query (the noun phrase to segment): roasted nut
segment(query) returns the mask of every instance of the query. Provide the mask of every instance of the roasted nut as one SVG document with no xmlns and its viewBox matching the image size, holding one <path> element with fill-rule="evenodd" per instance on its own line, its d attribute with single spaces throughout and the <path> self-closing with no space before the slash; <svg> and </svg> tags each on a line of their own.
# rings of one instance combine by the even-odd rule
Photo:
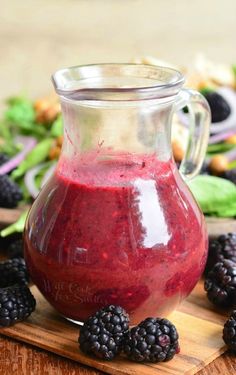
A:
<svg viewBox="0 0 236 375">
<path fill-rule="evenodd" d="M 57 146 L 62 147 L 63 140 L 63 136 L 59 136 L 58 138 L 57 136 L 56 142 Z"/>
<path fill-rule="evenodd" d="M 46 124 L 51 122 L 54 121 L 60 112 L 61 111 L 59 102 L 58 102 L 57 98 L 53 96 L 54 97 L 48 97 L 39 99 L 34 103 L 34 107 L 36 114 L 36 121 L 40 123 Z"/>
<path fill-rule="evenodd" d="M 49 103 L 48 99 L 44 98 L 43 98 L 36 100 L 34 103 L 34 108 L 36 112 L 41 112 L 48 108 L 49 104 Z"/>
<path fill-rule="evenodd" d="M 225 140 L 225 143 L 232 144 L 236 144 L 236 134 L 234 135 L 233 135 L 229 137 Z"/>
<path fill-rule="evenodd" d="M 227 170 L 228 168 L 229 163 L 227 159 L 224 155 L 215 155 L 211 160 L 209 164 L 209 168 L 214 175 L 219 175 Z"/>
<path fill-rule="evenodd" d="M 58 159 L 60 155 L 61 149 L 61 147 L 57 146 L 55 146 L 51 148 L 49 152 L 49 159 L 51 160 Z"/>
<path fill-rule="evenodd" d="M 172 149 L 175 161 L 177 162 L 181 162 L 184 156 L 184 150 L 181 144 L 178 142 L 174 140 L 172 142 Z"/>
</svg>

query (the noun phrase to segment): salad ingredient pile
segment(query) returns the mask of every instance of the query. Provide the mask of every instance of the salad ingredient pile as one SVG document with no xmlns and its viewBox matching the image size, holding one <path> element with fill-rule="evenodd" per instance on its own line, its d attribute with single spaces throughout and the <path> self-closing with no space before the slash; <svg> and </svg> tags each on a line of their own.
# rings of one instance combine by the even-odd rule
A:
<svg viewBox="0 0 236 375">
<path fill-rule="evenodd" d="M 205 97 L 210 107 L 212 115 L 212 121 L 210 127 L 210 134 L 206 158 L 201 171 L 202 175 L 195 178 L 190 182 L 189 186 L 202 209 L 205 215 L 223 217 L 236 217 L 236 211 L 236 143 L 236 66 L 212 62 L 204 56 L 200 54 L 186 67 L 175 66 L 152 57 L 147 57 L 136 59 L 133 62 L 148 64 L 169 66 L 183 72 L 186 78 L 186 86 L 200 91 Z M 183 111 L 179 111 L 175 117 L 172 130 L 172 148 L 175 159 L 179 164 L 184 156 L 188 138 L 188 125 L 190 121 L 189 116 L 188 109 L 184 107 Z"/>
<path fill-rule="evenodd" d="M 55 161 L 59 155 L 62 142 L 62 121 L 60 113 L 60 106 L 55 95 L 33 102 L 23 97 L 15 97 L 8 100 L 6 109 L 0 122 L 0 207 L 15 208 L 18 203 L 30 203 L 37 195 L 42 185 L 42 182 L 47 171 L 55 165 Z"/>
</svg>

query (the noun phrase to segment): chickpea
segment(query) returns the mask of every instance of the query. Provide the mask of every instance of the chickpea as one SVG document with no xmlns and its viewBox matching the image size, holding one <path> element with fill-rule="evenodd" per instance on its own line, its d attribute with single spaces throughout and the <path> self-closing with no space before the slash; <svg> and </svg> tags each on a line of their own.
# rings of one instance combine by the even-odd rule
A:
<svg viewBox="0 0 236 375">
<path fill-rule="evenodd" d="M 58 159 L 60 155 L 61 149 L 61 147 L 57 146 L 55 146 L 51 148 L 49 152 L 49 159 L 51 160 Z"/>
<path fill-rule="evenodd" d="M 59 101 L 58 103 L 57 98 L 53 97 L 45 97 L 47 98 L 42 98 L 35 101 L 34 106 L 36 114 L 36 121 L 40 123 L 49 123 L 56 119 L 56 118 L 60 112 L 61 111 Z"/>
<path fill-rule="evenodd" d="M 177 141 L 172 141 L 172 149 L 175 161 L 177 162 L 181 162 L 184 156 L 184 151 L 182 145 Z"/>
<path fill-rule="evenodd" d="M 228 168 L 229 163 L 227 159 L 224 155 L 215 155 L 211 160 L 209 164 L 209 167 L 211 171 L 214 175 L 219 175 L 227 170 Z"/>
<path fill-rule="evenodd" d="M 225 140 L 225 143 L 232 144 L 236 144 L 236 134 L 234 135 L 233 135 L 229 137 Z"/>
<path fill-rule="evenodd" d="M 57 146 L 62 147 L 63 140 L 63 136 L 59 136 L 58 138 L 57 136 L 56 142 Z"/>
</svg>

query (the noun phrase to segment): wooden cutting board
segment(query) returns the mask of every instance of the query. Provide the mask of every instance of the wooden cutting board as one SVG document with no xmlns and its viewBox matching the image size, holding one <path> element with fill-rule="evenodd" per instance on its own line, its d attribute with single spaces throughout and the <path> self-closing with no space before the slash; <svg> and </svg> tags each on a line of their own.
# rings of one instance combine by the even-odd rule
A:
<svg viewBox="0 0 236 375">
<path fill-rule="evenodd" d="M 196 288 L 183 304 L 179 310 L 171 314 L 169 318 L 176 326 L 180 335 L 180 342 L 181 352 L 168 362 L 159 364 L 139 364 L 131 362 L 124 358 L 120 358 L 110 362 L 98 360 L 83 354 L 80 350 L 77 342 L 79 333 L 79 328 L 58 315 L 42 296 L 34 285 L 31 289 L 37 301 L 37 306 L 36 310 L 27 320 L 12 327 L 1 329 L 1 334 L 29 343 L 36 346 L 95 368 L 110 374 L 147 375 L 176 375 L 181 374 L 187 375 L 194 374 L 224 352 L 225 348 L 222 338 L 222 328 L 227 315 L 215 311 L 212 305 L 208 302 L 203 289 L 203 283 L 199 282 Z"/>
</svg>

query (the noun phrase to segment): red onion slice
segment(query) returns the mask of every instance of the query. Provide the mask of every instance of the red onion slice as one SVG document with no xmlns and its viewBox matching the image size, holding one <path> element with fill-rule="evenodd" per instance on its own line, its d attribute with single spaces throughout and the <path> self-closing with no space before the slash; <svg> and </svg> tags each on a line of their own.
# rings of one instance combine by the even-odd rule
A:
<svg viewBox="0 0 236 375">
<path fill-rule="evenodd" d="M 35 183 L 35 178 L 36 176 L 40 171 L 42 169 L 47 165 L 46 163 L 42 163 L 34 167 L 27 171 L 24 177 L 24 182 L 27 189 L 31 196 L 35 199 L 39 193 L 39 189 L 37 187 Z"/>
<path fill-rule="evenodd" d="M 3 175 L 8 173 L 19 165 L 24 159 L 27 154 L 36 146 L 37 142 L 35 138 L 33 137 L 20 137 L 16 139 L 16 140 L 23 144 L 24 148 L 17 154 L 8 161 L 1 166 L 0 167 L 0 175 Z"/>
<path fill-rule="evenodd" d="M 56 168 L 57 164 L 56 161 L 55 164 L 54 162 L 46 172 L 44 175 L 44 176 L 41 182 L 41 189 L 53 174 Z"/>
<path fill-rule="evenodd" d="M 231 136 L 236 135 L 236 129 L 229 131 L 216 134 L 213 135 L 209 137 L 208 145 L 209 144 L 215 144 L 225 140 Z"/>
</svg>

